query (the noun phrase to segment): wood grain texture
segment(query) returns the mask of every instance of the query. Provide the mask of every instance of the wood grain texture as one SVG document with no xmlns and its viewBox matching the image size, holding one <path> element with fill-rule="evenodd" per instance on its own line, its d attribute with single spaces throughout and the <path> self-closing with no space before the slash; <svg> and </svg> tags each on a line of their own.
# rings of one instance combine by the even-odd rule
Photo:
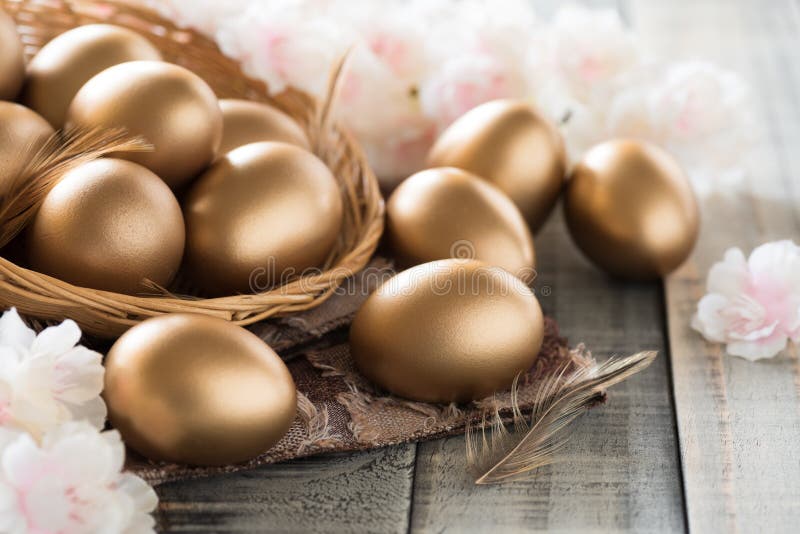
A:
<svg viewBox="0 0 800 534">
<path fill-rule="evenodd" d="M 398 533 L 407 531 L 411 488 L 415 451 L 415 445 L 403 445 L 362 453 L 332 455 L 306 459 L 224 476 L 165 484 L 157 488 L 161 501 L 158 514 L 161 529 L 173 532 L 319 532 L 323 533 L 372 532 Z"/>
<path fill-rule="evenodd" d="M 672 532 L 684 530 L 684 522 L 673 410 L 670 401 L 660 285 L 656 284 L 624 284 L 610 280 L 580 257 L 566 232 L 559 210 L 536 239 L 540 269 L 538 287 L 543 308 L 558 319 L 563 333 L 574 343 L 584 340 L 598 358 L 655 348 L 662 354 L 648 370 L 611 390 L 608 404 L 590 412 L 580 422 L 571 441 L 555 465 L 542 468 L 531 478 L 496 486 L 476 486 L 465 474 L 464 437 L 457 437 L 419 444 L 412 513 L 412 529 L 421 532 L 484 532 L 622 530 Z"/>
<path fill-rule="evenodd" d="M 541 267 L 540 297 L 545 310 L 559 318 L 564 334 L 593 348 L 598 357 L 644 349 L 660 349 L 661 357 L 643 374 L 612 390 L 609 404 L 584 416 L 560 463 L 540 470 L 533 479 L 492 487 L 475 487 L 464 474 L 464 440 L 460 436 L 419 445 L 415 466 L 415 446 L 410 445 L 350 456 L 321 457 L 213 479 L 170 484 L 161 488 L 161 517 L 170 530 L 186 532 L 271 531 L 443 531 L 623 531 L 768 532 L 796 531 L 800 518 L 800 366 L 794 354 L 754 364 L 724 355 L 721 348 L 706 344 L 687 324 L 704 289 L 704 274 L 729 246 L 738 245 L 747 251 L 768 239 L 795 238 L 800 230 L 800 162 L 795 153 L 800 144 L 800 0 L 680 0 L 595 0 L 590 5 L 618 6 L 646 45 L 666 57 L 703 57 L 740 71 L 752 83 L 767 142 L 757 155 L 746 195 L 704 200 L 702 240 L 689 262 L 665 282 L 666 310 L 659 285 L 628 285 L 611 282 L 582 259 L 574 249 L 557 215 L 536 240 Z M 535 1 L 546 16 L 556 10 L 557 0 Z M 671 355 L 666 355 L 665 314 Z M 669 398 L 674 389 L 675 412 Z"/>
<path fill-rule="evenodd" d="M 800 20 L 796 3 L 790 1 L 712 0 L 673 2 L 629 0 L 629 15 L 645 43 L 661 54 L 703 57 L 739 71 L 753 85 L 755 106 L 766 136 L 764 145 L 758 152 L 744 193 L 727 199 L 713 198 L 703 201 L 703 228 L 700 241 L 691 261 L 666 281 L 668 327 L 689 526 L 694 532 L 796 532 L 800 521 L 800 370 L 795 353 L 772 360 L 754 363 L 725 355 L 721 347 L 706 344 L 688 323 L 703 292 L 707 270 L 731 246 L 740 246 L 746 253 L 764 241 L 798 237 L 798 180 L 800 164 L 795 155 L 800 142 L 800 36 Z"/>
<path fill-rule="evenodd" d="M 630 286 L 610 281 L 578 256 L 557 213 L 536 241 L 542 270 L 539 284 L 542 307 L 560 320 L 564 334 L 590 345 L 598 357 L 653 348 L 663 353 L 647 372 L 614 389 L 609 404 L 585 416 L 559 464 L 543 468 L 532 479 L 493 487 L 475 487 L 465 473 L 463 436 L 419 445 L 415 471 L 413 445 L 359 455 L 316 458 L 213 479 L 182 482 L 160 487 L 163 526 L 174 532 L 282 531 L 401 531 L 484 532 L 620 530 L 675 532 L 685 529 L 673 413 L 670 403 L 661 291 L 658 284 Z M 558 8 L 556 0 L 537 0 L 537 7 L 548 17 Z M 617 7 L 615 0 L 593 0 L 587 4 Z M 416 473 L 412 502 L 412 475 Z"/>
</svg>

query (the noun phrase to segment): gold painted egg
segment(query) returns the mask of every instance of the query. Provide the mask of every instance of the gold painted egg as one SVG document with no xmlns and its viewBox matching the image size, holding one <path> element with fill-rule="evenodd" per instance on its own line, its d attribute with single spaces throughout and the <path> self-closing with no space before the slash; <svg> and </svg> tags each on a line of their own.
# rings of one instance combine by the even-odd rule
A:
<svg viewBox="0 0 800 534">
<path fill-rule="evenodd" d="M 46 120 L 31 110 L 16 103 L 0 101 L 0 194 L 7 193 L 13 182 L 25 168 L 28 163 L 32 160 L 38 151 L 55 132 Z"/>
<path fill-rule="evenodd" d="M 403 266 L 411 266 L 439 259 L 454 258 L 476 259 L 501 267 L 527 281 L 533 279 L 535 263 L 533 239 L 520 212 L 509 198 L 490 183 L 468 172 L 453 167 L 430 169 L 416 173 L 401 183 L 387 201 L 387 235 L 393 251 Z"/>
<path fill-rule="evenodd" d="M 688 257 L 697 239 L 699 230 L 699 212 L 695 195 L 685 174 L 676 160 L 661 148 L 645 142 L 630 140 L 612 140 L 593 147 L 575 168 L 566 190 L 564 211 L 569 230 L 575 242 L 590 260 L 613 275 L 634 279 L 653 279 L 670 273 Z"/>
<path fill-rule="evenodd" d="M 141 166 L 124 160 L 103 158 L 81 165 L 68 172 L 46 196 L 27 232 L 27 243 L 31 265 L 33 269 L 78 286 L 129 294 L 153 291 L 142 283 L 145 278 L 165 287 L 170 283 L 179 268 L 184 249 L 185 235 L 183 219 L 179 204 L 169 188 L 152 172 Z"/>
<path fill-rule="evenodd" d="M 153 171 L 174 189 L 184 185 L 205 169 L 215 156 L 222 137 L 222 117 L 216 97 L 210 87 L 199 77 L 183 67 L 156 61 L 135 61 L 112 66 L 90 79 L 77 93 L 68 110 L 67 124 L 80 127 L 124 128 L 147 139 L 155 148 L 152 152 L 120 154 L 119 157 L 141 164 Z"/>
<path fill-rule="evenodd" d="M 276 353 L 260 339 L 249 331 L 220 319 L 191 314 L 169 314 L 147 320 L 130 329 L 113 345 L 105 361 L 105 387 L 103 393 L 112 425 L 119 431 L 126 444 L 151 459 L 198 465 L 224 465 L 246 461 L 266 451 L 287 433 L 296 415 L 297 402 L 295 385 L 287 367 Z"/>
<path fill-rule="evenodd" d="M 37 111 L 56 128 L 63 127 L 69 105 L 77 92 L 87 81 L 107 68 L 121 63 L 138 60 L 161 60 L 161 53 L 145 37 L 127 28 L 106 24 L 92 24 L 75 28 L 59 35 L 45 45 L 30 62 L 22 98 L 25 105 Z"/>
<path fill-rule="evenodd" d="M 522 100 L 495 100 L 476 107 L 459 118 L 443 132 L 429 153 L 428 164 L 432 167 L 457 167 L 473 173 L 491 182 L 507 194 L 520 210 L 534 233 L 539 229 L 554 207 L 563 185 L 566 168 L 566 157 L 562 139 L 556 127 L 527 102 Z"/>
<path fill-rule="evenodd" d="M 23 53 L 23 47 L 13 19 L 4 11 L 0 9 L 0 100 L 12 100 L 16 98 L 24 82 L 25 70 L 25 61 Z"/>
<path fill-rule="evenodd" d="M 273 107 L 263 103 L 245 100 L 233 99 L 221 99 L 219 103 L 223 118 L 223 137 L 218 153 L 223 155 L 233 149 L 251 143 L 265 141 L 274 141 L 290 143 L 306 149 L 310 148 L 308 140 L 305 133 L 298 123 L 288 115 Z"/>
<path fill-rule="evenodd" d="M 206 171 L 191 188 L 184 204 L 187 232 L 186 263 L 196 281 L 209 293 L 218 295 L 259 292 L 322 265 L 336 244 L 342 223 L 343 205 L 338 186 L 331 172 L 324 163 L 308 151 L 286 143 L 263 142 L 249 144 L 231 151 Z"/>
<path fill-rule="evenodd" d="M 424 402 L 463 402 L 481 398 L 510 387 L 517 374 L 530 368 L 539 353 L 544 337 L 543 317 L 537 299 L 523 282 L 503 269 L 474 260 L 446 259 L 423 264 L 402 272 L 385 282 L 368 298 L 355 317 L 350 332 L 351 351 L 358 368 L 367 378 L 396 395 Z"/>
</svg>

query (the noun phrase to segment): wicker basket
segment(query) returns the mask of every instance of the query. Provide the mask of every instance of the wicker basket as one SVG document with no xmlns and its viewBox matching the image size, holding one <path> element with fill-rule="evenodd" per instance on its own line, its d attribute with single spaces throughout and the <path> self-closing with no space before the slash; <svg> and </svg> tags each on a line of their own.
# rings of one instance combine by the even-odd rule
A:
<svg viewBox="0 0 800 534">
<path fill-rule="evenodd" d="M 4 258 L 0 258 L 0 305 L 17 307 L 24 314 L 45 320 L 75 319 L 87 332 L 103 337 L 116 337 L 130 327 L 147 318 L 170 312 L 190 312 L 216 316 L 241 325 L 247 325 L 274 316 L 310 309 L 324 302 L 346 278 L 364 267 L 375 250 L 383 229 L 383 203 L 377 182 L 362 151 L 350 135 L 335 126 L 327 126 L 325 107 L 307 95 L 291 89 L 271 98 L 264 84 L 244 75 L 236 62 L 224 56 L 213 42 L 195 32 L 180 29 L 154 13 L 118 1 L 106 2 L 71 0 L 0 0 L 0 7 L 15 18 L 29 57 L 54 36 L 77 26 L 101 21 L 128 27 L 146 35 L 161 51 L 165 60 L 185 66 L 207 81 L 220 98 L 242 98 L 266 102 L 279 108 L 295 118 L 306 130 L 315 152 L 330 168 L 339 183 L 345 207 L 343 229 L 335 249 L 319 274 L 310 275 L 262 293 L 214 298 L 163 296 L 132 296 L 78 287 L 22 267 Z"/>
</svg>

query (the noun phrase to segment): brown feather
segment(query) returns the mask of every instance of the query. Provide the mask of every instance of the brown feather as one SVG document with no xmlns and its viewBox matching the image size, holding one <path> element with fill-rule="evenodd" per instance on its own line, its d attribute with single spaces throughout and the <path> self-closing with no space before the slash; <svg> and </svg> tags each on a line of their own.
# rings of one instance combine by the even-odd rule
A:
<svg viewBox="0 0 800 534">
<path fill-rule="evenodd" d="M 476 473 L 476 484 L 496 483 L 528 472 L 555 461 L 556 454 L 566 443 L 569 437 L 570 424 L 601 397 L 605 389 L 624 380 L 649 366 L 655 358 L 657 352 L 643 352 L 624 358 L 612 358 L 598 365 L 580 369 L 565 377 L 566 367 L 544 381 L 537 392 L 529 421 L 520 411 L 517 399 L 517 382 L 512 385 L 512 416 L 515 432 L 509 432 L 497 410 L 489 418 L 483 417 L 479 431 L 468 425 L 466 433 L 467 463 Z"/>
<path fill-rule="evenodd" d="M 0 247 L 5 246 L 28 224 L 46 195 L 65 173 L 80 165 L 112 153 L 123 152 L 139 152 L 152 150 L 152 146 L 139 137 L 133 136 L 121 129 L 74 129 L 55 133 L 31 159 L 19 175 L 13 178 L 6 194 L 0 197 Z"/>
</svg>

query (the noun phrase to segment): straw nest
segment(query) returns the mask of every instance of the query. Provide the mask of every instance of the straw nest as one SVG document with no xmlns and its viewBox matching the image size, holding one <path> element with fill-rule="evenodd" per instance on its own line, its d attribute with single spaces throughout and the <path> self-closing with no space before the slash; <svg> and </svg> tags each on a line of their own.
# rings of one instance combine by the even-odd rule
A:
<svg viewBox="0 0 800 534">
<path fill-rule="evenodd" d="M 144 319 L 166 313 L 187 312 L 216 316 L 241 325 L 247 325 L 278 315 L 284 315 L 316 307 L 332 295 L 345 279 L 364 267 L 375 250 L 383 229 L 383 203 L 377 182 L 362 151 L 352 137 L 329 119 L 331 98 L 322 103 L 299 91 L 291 89 L 271 97 L 264 83 L 246 76 L 236 62 L 224 56 L 214 42 L 193 31 L 181 29 L 153 12 L 120 2 L 101 2 L 74 0 L 0 0 L 0 6 L 15 19 L 29 58 L 53 37 L 74 27 L 97 22 L 111 23 L 133 29 L 148 37 L 161 51 L 165 60 L 187 67 L 205 80 L 220 98 L 242 98 L 269 103 L 291 115 L 306 130 L 314 151 L 331 169 L 339 184 L 345 208 L 343 227 L 337 245 L 319 272 L 308 274 L 262 293 L 209 298 L 195 292 L 181 274 L 169 292 L 155 291 L 150 295 L 133 296 L 78 287 L 31 270 L 6 258 L 0 258 L 0 305 L 17 307 L 21 313 L 46 321 L 72 318 L 90 333 L 111 339 Z M 0 222 L 0 228 L 6 229 L 27 222 L 19 215 L 34 211 L 42 196 L 40 192 L 23 195 L 26 209 L 10 210 Z"/>
</svg>

